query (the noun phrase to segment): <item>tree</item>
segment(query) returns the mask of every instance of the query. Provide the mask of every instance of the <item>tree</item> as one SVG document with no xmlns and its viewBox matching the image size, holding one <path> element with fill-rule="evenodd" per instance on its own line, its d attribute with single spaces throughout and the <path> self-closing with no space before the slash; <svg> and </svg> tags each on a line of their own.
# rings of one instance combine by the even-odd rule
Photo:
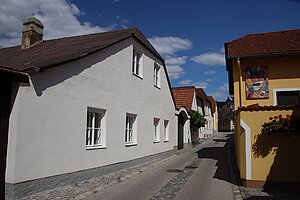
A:
<svg viewBox="0 0 300 200">
<path fill-rule="evenodd" d="M 191 110 L 190 113 L 191 118 L 190 119 L 190 128 L 193 129 L 197 129 L 201 127 L 204 127 L 206 123 L 206 119 L 205 118 L 202 114 L 197 111 Z"/>
</svg>

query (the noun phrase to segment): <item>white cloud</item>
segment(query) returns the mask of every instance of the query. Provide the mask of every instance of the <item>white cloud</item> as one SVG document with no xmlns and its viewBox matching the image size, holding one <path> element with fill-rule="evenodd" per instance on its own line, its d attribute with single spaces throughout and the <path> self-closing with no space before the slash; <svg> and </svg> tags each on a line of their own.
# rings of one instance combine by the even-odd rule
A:
<svg viewBox="0 0 300 200">
<path fill-rule="evenodd" d="M 165 59 L 165 63 L 168 65 L 181 65 L 185 64 L 188 57 L 187 56 L 183 56 L 181 57 L 168 57 Z"/>
<path fill-rule="evenodd" d="M 166 56 L 165 62 L 168 70 L 168 74 L 170 79 L 178 79 L 183 75 L 185 74 L 185 70 L 180 66 L 186 63 L 187 57 L 185 56 L 180 57 L 176 57 Z"/>
<path fill-rule="evenodd" d="M 203 73 L 206 75 L 209 75 L 216 74 L 216 71 L 214 70 L 209 70 Z"/>
<path fill-rule="evenodd" d="M 194 82 L 192 80 L 188 79 L 187 80 L 183 80 L 177 83 L 181 86 L 187 86 L 192 84 Z"/>
<path fill-rule="evenodd" d="M 160 37 L 154 36 L 156 37 L 149 38 L 149 40 L 151 43 L 160 54 L 164 55 L 168 55 L 173 54 L 179 51 L 191 49 L 192 47 L 192 43 L 189 39 L 185 39 L 177 37 Z"/>
<path fill-rule="evenodd" d="M 225 66 L 225 58 L 224 53 L 218 52 L 207 52 L 202 54 L 201 54 L 197 56 L 194 56 L 192 59 L 194 62 L 210 66 Z"/>
<path fill-rule="evenodd" d="M 44 25 L 44 39 L 50 39 L 69 36 L 87 34 L 91 33 L 107 31 L 113 29 L 114 25 L 106 27 L 95 26 L 88 22 L 83 22 L 83 23 L 78 20 L 78 16 L 85 14 L 75 5 L 66 0 L 48 0 L 44 1 L 36 0 L 25 1 L 21 0 L 7 0 L 1 1 L 0 12 L 0 46 L 4 47 L 9 46 L 20 44 L 21 38 L 22 26 L 23 22 L 29 17 L 33 16 L 39 19 Z"/>
<path fill-rule="evenodd" d="M 183 75 L 185 74 L 185 71 L 181 66 L 177 65 L 167 65 L 167 71 L 170 79 L 178 79 Z"/>
<path fill-rule="evenodd" d="M 185 80 L 181 80 L 183 81 L 178 82 L 178 85 L 183 86 L 195 86 L 197 88 L 203 88 L 203 89 L 207 88 L 209 84 L 207 83 L 209 82 L 203 81 L 198 81 L 194 82 L 193 80 L 187 79 Z"/>
<path fill-rule="evenodd" d="M 209 84 L 207 83 L 209 82 L 201 81 L 197 81 L 199 82 L 195 82 L 193 85 L 197 88 L 203 88 L 203 89 L 207 88 Z"/>
</svg>

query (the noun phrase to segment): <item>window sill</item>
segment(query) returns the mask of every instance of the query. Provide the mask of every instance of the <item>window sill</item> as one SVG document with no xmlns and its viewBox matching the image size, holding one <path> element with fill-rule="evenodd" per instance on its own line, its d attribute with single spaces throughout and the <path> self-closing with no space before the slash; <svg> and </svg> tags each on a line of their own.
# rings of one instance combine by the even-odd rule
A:
<svg viewBox="0 0 300 200">
<path fill-rule="evenodd" d="M 164 140 L 165 143 L 170 141 L 168 140 Z"/>
<path fill-rule="evenodd" d="M 153 141 L 153 143 L 160 143 L 160 141 Z"/>
<path fill-rule="evenodd" d="M 156 85 L 153 86 L 157 88 L 157 89 L 161 89 L 161 87 Z"/>
<path fill-rule="evenodd" d="M 133 146 L 137 146 L 137 143 L 126 143 L 125 146 L 128 147 Z"/>
<path fill-rule="evenodd" d="M 132 74 L 142 80 L 143 80 L 143 77 L 133 73 Z"/>
<path fill-rule="evenodd" d="M 106 149 L 106 146 L 100 145 L 97 145 L 93 146 L 86 146 L 86 150 L 90 150 L 101 149 Z"/>
</svg>

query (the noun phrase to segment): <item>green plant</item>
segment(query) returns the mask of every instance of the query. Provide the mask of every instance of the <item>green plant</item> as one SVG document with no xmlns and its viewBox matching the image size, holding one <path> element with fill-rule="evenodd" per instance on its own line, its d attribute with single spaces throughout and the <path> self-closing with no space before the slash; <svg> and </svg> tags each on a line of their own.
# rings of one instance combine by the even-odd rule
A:
<svg viewBox="0 0 300 200">
<path fill-rule="evenodd" d="M 191 118 L 190 119 L 190 124 L 191 128 L 198 129 L 196 128 L 204 127 L 206 123 L 206 119 L 205 118 L 202 114 L 197 111 L 191 110 L 190 113 Z"/>
<path fill-rule="evenodd" d="M 282 117 L 282 115 L 277 115 L 279 116 L 270 117 L 269 120 L 270 120 L 269 122 L 265 122 L 262 126 L 262 133 L 294 133 L 296 130 L 296 122 L 295 118 L 287 114 L 285 118 Z"/>
</svg>

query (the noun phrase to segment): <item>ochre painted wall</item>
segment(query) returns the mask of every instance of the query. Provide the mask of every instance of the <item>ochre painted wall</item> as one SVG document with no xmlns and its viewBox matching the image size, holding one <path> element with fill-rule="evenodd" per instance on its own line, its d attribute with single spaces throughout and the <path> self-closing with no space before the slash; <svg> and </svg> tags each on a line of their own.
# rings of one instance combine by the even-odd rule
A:
<svg viewBox="0 0 300 200">
<path fill-rule="evenodd" d="M 300 152 L 300 136 L 294 137 L 288 134 L 284 133 L 275 134 L 261 133 L 263 122 L 269 122 L 270 117 L 278 116 L 280 113 L 284 118 L 287 114 L 292 115 L 297 115 L 296 111 L 290 110 L 282 110 L 280 111 L 241 111 L 240 113 L 241 117 L 246 124 L 250 127 L 251 133 L 251 162 L 252 180 L 264 181 L 289 182 L 300 182 L 300 163 L 297 159 L 298 152 Z M 240 141 L 241 144 L 245 141 Z"/>
<path fill-rule="evenodd" d="M 293 56 L 273 57 L 258 58 L 254 58 L 242 59 L 240 61 L 242 73 L 241 94 L 242 100 L 242 106 L 246 106 L 258 103 L 258 104 L 262 106 L 269 105 L 274 105 L 274 98 L 273 89 L 278 88 L 300 88 L 300 55 Z M 245 74 L 246 68 L 251 67 L 256 66 L 267 66 L 269 73 L 269 99 L 246 99 L 246 95 Z M 239 107 L 239 75 L 237 65 L 235 61 L 233 61 L 234 83 L 234 92 L 235 108 Z"/>
<path fill-rule="evenodd" d="M 271 151 L 267 155 L 261 156 L 254 155 L 254 153 L 251 149 L 251 180 L 267 181 L 294 182 L 300 182 L 299 167 L 297 164 L 292 165 L 292 164 L 287 165 L 288 161 L 294 163 L 290 158 L 293 158 L 294 152 L 300 152 L 297 146 L 300 146 L 300 136 L 293 138 L 290 136 L 280 136 L 257 137 L 261 132 L 261 125 L 268 120 L 270 116 L 282 114 L 283 115 L 294 112 L 291 110 L 289 111 L 260 111 L 250 112 L 242 111 L 236 114 L 235 127 L 236 132 L 235 135 L 237 162 L 240 172 L 241 178 L 246 180 L 246 172 L 245 131 L 240 125 L 240 119 L 243 119 L 245 123 L 249 126 L 251 135 L 251 148 L 263 139 L 267 137 L 267 141 L 262 146 L 262 153 L 271 147 Z M 240 75 L 237 63 L 234 59 L 232 62 L 233 69 L 234 99 L 235 111 L 241 106 L 249 106 L 257 103 L 261 106 L 270 106 L 275 104 L 274 99 L 273 89 L 286 88 L 300 88 L 300 55 L 290 55 L 288 56 L 283 56 L 256 58 L 244 58 L 240 59 L 242 82 L 239 84 Z M 247 100 L 246 95 L 245 74 L 246 68 L 255 66 L 267 66 L 269 74 L 268 78 L 269 82 L 269 99 L 257 99 Z M 241 94 L 241 103 L 240 100 L 240 92 Z M 274 152 L 277 148 L 277 153 Z M 282 165 L 284 162 L 286 165 Z M 298 171 L 296 170 L 298 166 Z"/>
</svg>

